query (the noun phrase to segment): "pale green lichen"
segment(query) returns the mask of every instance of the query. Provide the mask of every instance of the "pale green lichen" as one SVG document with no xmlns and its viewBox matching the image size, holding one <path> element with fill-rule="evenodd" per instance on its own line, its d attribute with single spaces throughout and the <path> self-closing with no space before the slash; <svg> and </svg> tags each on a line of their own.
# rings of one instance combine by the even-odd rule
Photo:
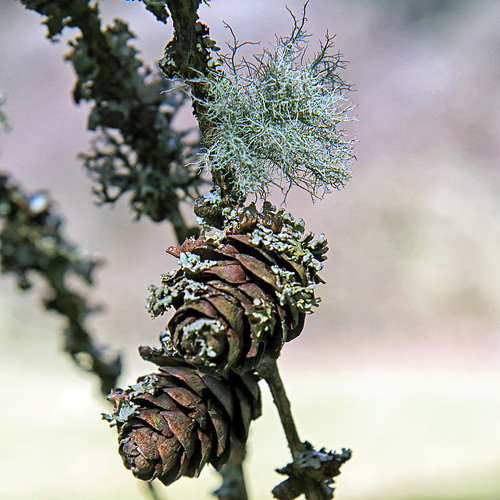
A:
<svg viewBox="0 0 500 500">
<path fill-rule="evenodd" d="M 143 376 L 136 384 L 129 386 L 129 392 L 133 397 L 138 395 L 147 393 L 153 395 L 156 393 L 157 383 L 158 379 L 157 375 L 153 374 L 148 374 L 150 375 Z"/>
<path fill-rule="evenodd" d="M 260 224 L 257 229 L 252 232 L 250 242 L 256 246 L 260 246 L 286 256 L 286 258 L 295 262 L 309 266 L 310 264 L 318 271 L 322 269 L 321 263 L 313 263 L 314 256 L 307 246 L 301 240 L 301 235 L 289 230 L 289 227 L 285 226 L 281 232 L 276 234 L 271 230 Z"/>
<path fill-rule="evenodd" d="M 212 171 L 230 173 L 235 197 L 244 199 L 249 194 L 255 193 L 265 198 L 269 193 L 270 185 L 279 185 L 285 193 L 294 185 L 307 190 L 313 198 L 321 197 L 327 192 L 344 187 L 350 176 L 350 165 L 355 157 L 353 150 L 354 142 L 342 127 L 343 123 L 354 120 L 349 114 L 352 108 L 346 94 L 350 87 L 341 80 L 337 72 L 345 66 L 340 54 L 329 54 L 334 39 L 328 36 L 312 60 L 304 62 L 305 43 L 307 35 L 304 29 L 305 16 L 300 22 L 296 20 L 290 37 L 278 38 L 274 50 L 265 50 L 253 63 L 245 60 L 236 64 L 236 52 L 240 46 L 235 38 L 233 45 L 229 44 L 232 54 L 225 59 L 225 74 L 218 70 L 206 76 L 200 76 L 196 83 L 204 85 L 210 98 L 202 102 L 206 117 L 214 133 L 204 159 L 205 166 Z"/>
<path fill-rule="evenodd" d="M 161 275 L 162 282 L 162 286 L 150 285 L 148 288 L 150 294 L 146 302 L 146 308 L 153 319 L 161 315 L 171 308 L 176 300 L 186 301 L 187 300 L 195 300 L 198 295 L 207 289 L 206 285 L 185 276 L 191 272 L 194 274 L 207 269 L 215 265 L 215 261 L 201 259 L 199 256 L 190 252 L 182 252 L 178 260 L 178 267 L 165 274 Z"/>
<path fill-rule="evenodd" d="M 286 302 L 300 311 L 308 314 L 313 312 L 313 307 L 316 307 L 321 299 L 314 296 L 315 285 L 324 282 L 317 274 L 323 267 L 322 261 L 326 260 L 326 253 L 328 249 L 328 243 L 324 234 L 319 235 L 318 239 L 314 240 L 314 235 L 310 232 L 305 233 L 305 221 L 300 218 L 295 219 L 290 213 L 286 213 L 283 209 L 278 210 L 268 202 L 264 202 L 262 210 L 258 210 L 254 203 L 244 207 L 226 208 L 223 214 L 227 231 L 242 224 L 247 220 L 256 219 L 255 228 L 248 233 L 250 243 L 264 250 L 278 255 L 286 260 L 297 263 L 304 268 L 307 280 L 307 285 L 298 283 L 296 274 L 277 267 L 273 270 L 278 275 L 278 281 L 282 289 L 278 298 L 283 306 Z M 279 220 L 282 228 L 278 231 L 274 230 L 263 222 L 266 218 L 270 221 Z"/>
<path fill-rule="evenodd" d="M 295 262 L 304 266 L 311 278 L 324 267 L 321 261 L 327 259 L 324 255 L 328 249 L 326 237 L 322 234 L 317 239 L 313 241 L 314 236 L 310 231 L 304 235 L 305 227 L 305 222 L 301 219 L 294 219 L 292 215 L 281 210 L 277 214 L 283 223 L 283 227 L 279 233 L 275 232 L 261 223 L 258 224 L 256 229 L 250 233 L 250 242 L 255 245 L 277 253 L 283 256 L 288 260 Z"/>
<path fill-rule="evenodd" d="M 195 273 L 208 269 L 216 265 L 216 261 L 202 259 L 199 255 L 194 254 L 190 252 L 181 252 L 178 262 L 179 268 L 184 271 L 189 271 Z"/>
<path fill-rule="evenodd" d="M 190 345 L 187 354 L 193 354 L 197 359 L 201 360 L 204 365 L 210 367 L 217 366 L 212 360 L 217 357 L 217 353 L 211 344 L 210 337 L 214 338 L 224 330 L 222 324 L 217 320 L 201 318 L 183 327 L 182 331 L 183 345 L 187 344 Z"/>
<path fill-rule="evenodd" d="M 212 245 L 215 247 L 220 247 L 223 242 L 227 236 L 225 231 L 216 229 L 217 228 L 210 227 L 209 230 L 203 233 L 203 237 L 205 241 L 208 245 Z"/>
<path fill-rule="evenodd" d="M 247 317 L 250 323 L 252 331 L 258 339 L 265 331 L 270 333 L 274 331 L 274 327 L 276 322 L 274 305 L 259 298 L 255 298 L 253 301 L 253 308 L 249 311 L 245 311 Z"/>
<path fill-rule="evenodd" d="M 124 398 L 117 401 L 117 406 L 112 414 L 102 413 L 101 414 L 102 419 L 108 421 L 110 424 L 110 428 L 120 423 L 124 423 L 132 417 L 136 415 L 137 409 L 139 409 L 139 405 L 132 403 L 128 398 Z"/>
<path fill-rule="evenodd" d="M 179 353 L 175 347 L 172 338 L 171 333 L 167 330 L 160 334 L 160 342 L 162 346 L 163 352 L 171 357 L 175 357 L 179 355 Z"/>
<path fill-rule="evenodd" d="M 110 423 L 110 426 L 126 423 L 131 418 L 137 415 L 137 411 L 140 407 L 140 406 L 132 402 L 132 398 L 144 394 L 156 395 L 158 377 L 154 374 L 150 374 L 140 378 L 136 384 L 129 386 L 127 390 L 125 391 L 120 390 L 114 391 L 108 396 L 108 399 L 115 401 L 116 406 L 112 414 L 101 413 L 102 418 Z"/>
<path fill-rule="evenodd" d="M 292 311 L 299 311 L 305 314 L 310 314 L 314 312 L 313 307 L 317 307 L 321 299 L 315 296 L 315 287 L 314 283 L 304 286 L 297 282 L 295 277 L 295 273 L 285 270 L 278 266 L 272 266 L 271 270 L 276 275 L 278 286 L 281 290 L 276 292 L 278 298 L 281 305 L 288 305 Z"/>
<path fill-rule="evenodd" d="M 172 307 L 175 300 L 194 300 L 202 293 L 207 290 L 207 286 L 197 281 L 185 277 L 174 283 L 168 282 L 168 285 L 163 286 L 150 285 L 148 289 L 150 294 L 146 302 L 146 307 L 152 318 L 155 318 L 162 315 Z M 163 275 L 162 282 L 166 283 L 165 277 L 170 275 Z"/>
</svg>

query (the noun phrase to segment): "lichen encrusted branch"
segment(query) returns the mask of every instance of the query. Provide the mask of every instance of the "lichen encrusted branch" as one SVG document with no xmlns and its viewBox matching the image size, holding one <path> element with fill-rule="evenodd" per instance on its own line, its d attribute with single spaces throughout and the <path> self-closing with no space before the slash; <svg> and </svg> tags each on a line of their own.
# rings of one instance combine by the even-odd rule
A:
<svg viewBox="0 0 500 500">
<path fill-rule="evenodd" d="M 89 306 L 86 299 L 67 285 L 68 277 L 77 276 L 89 285 L 93 284 L 93 272 L 100 262 L 84 256 L 78 248 L 67 242 L 63 234 L 63 219 L 53 209 L 52 202 L 46 192 L 37 192 L 29 196 L 25 194 L 4 175 L 0 173 L 0 253 L 1 271 L 16 276 L 19 289 L 26 290 L 32 286 L 31 275 L 35 273 L 42 277 L 47 287 L 43 303 L 46 309 L 57 312 L 65 321 L 63 348 L 73 359 L 78 366 L 97 375 L 101 383 L 101 390 L 105 396 L 115 385 L 121 370 L 121 361 L 119 356 L 110 352 L 108 348 L 98 346 L 93 340 L 86 323 L 87 317 L 99 308 Z"/>
<path fill-rule="evenodd" d="M 95 192 L 100 203 L 111 203 L 130 193 L 130 204 L 137 217 L 146 216 L 157 222 L 168 220 L 172 223 L 179 241 L 199 231 L 195 226 L 189 228 L 179 208 L 183 200 L 193 200 L 199 196 L 198 188 L 203 184 L 195 160 L 199 147 L 198 140 L 188 140 L 187 133 L 173 130 L 172 120 L 185 99 L 184 93 L 177 90 L 159 72 L 145 65 L 130 42 L 135 36 L 123 20 L 115 20 L 108 26 L 102 26 L 97 3 L 86 0 L 65 1 L 21 0 L 27 8 L 35 10 L 44 16 L 50 40 L 56 40 L 66 26 L 79 29 L 80 35 L 70 42 L 71 50 L 66 57 L 73 65 L 77 78 L 73 93 L 75 102 L 87 101 L 92 104 L 87 127 L 96 133 L 93 143 L 93 151 L 82 156 L 85 166 L 96 183 Z M 147 1 L 147 6 L 160 20 L 165 10 L 159 2 Z"/>
<path fill-rule="evenodd" d="M 212 55 L 220 49 L 209 35 L 209 27 L 201 22 L 197 12 L 202 0 L 192 0 L 181 2 L 174 0 L 165 0 L 171 16 L 174 28 L 174 37 L 165 48 L 165 56 L 160 62 L 160 66 L 167 78 L 174 79 L 182 79 L 191 84 L 191 94 L 193 98 L 193 111 L 198 120 L 201 132 L 206 145 L 212 143 L 212 124 L 206 121 L 205 102 L 211 98 L 204 83 L 198 83 L 198 78 L 203 75 L 208 75 L 217 67 Z"/>
<path fill-rule="evenodd" d="M 203 139 L 205 148 L 209 149 L 216 140 L 215 136 L 217 132 L 212 121 L 207 118 L 207 103 L 217 97 L 211 94 L 205 79 L 219 78 L 223 75 L 218 69 L 221 60 L 217 55 L 220 49 L 210 37 L 208 26 L 200 21 L 197 11 L 203 0 L 191 0 L 183 2 L 176 0 L 166 0 L 166 4 L 173 22 L 174 30 L 174 37 L 165 48 L 165 56 L 160 62 L 160 66 L 167 78 L 183 80 L 190 85 L 194 115 L 196 116 Z M 225 204 L 229 206 L 234 206 L 242 201 L 241 195 L 234 188 L 233 172 L 212 170 L 212 181 L 219 189 Z"/>
</svg>

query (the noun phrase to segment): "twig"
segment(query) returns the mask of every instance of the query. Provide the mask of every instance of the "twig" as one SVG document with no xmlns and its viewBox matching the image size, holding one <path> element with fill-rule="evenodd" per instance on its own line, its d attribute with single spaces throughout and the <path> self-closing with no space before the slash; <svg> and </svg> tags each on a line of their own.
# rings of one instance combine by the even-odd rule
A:
<svg viewBox="0 0 500 500">
<path fill-rule="evenodd" d="M 209 27 L 200 22 L 197 10 L 203 0 L 195 0 L 183 2 L 176 0 L 165 0 L 172 19 L 174 28 L 174 37 L 167 45 L 165 49 L 165 56 L 160 62 L 160 67 L 167 78 L 180 78 L 190 83 L 193 100 L 193 111 L 198 121 L 205 148 L 209 149 L 213 143 L 215 134 L 213 124 L 208 120 L 206 112 L 206 102 L 212 98 L 207 90 L 206 84 L 200 82 L 200 76 L 206 76 L 214 73 L 216 65 L 211 55 L 215 42 L 209 38 Z M 212 182 L 219 187 L 221 196 L 224 203 L 229 206 L 235 206 L 240 200 L 234 200 L 233 177 L 233 172 L 224 172 L 216 170 L 212 172 Z"/>
<path fill-rule="evenodd" d="M 47 287 L 43 303 L 47 310 L 55 311 L 67 321 L 64 330 L 64 350 L 69 353 L 79 367 L 93 373 L 100 378 L 102 395 L 107 395 L 116 382 L 121 370 L 120 356 L 111 354 L 109 350 L 96 344 L 89 331 L 86 318 L 99 308 L 90 306 L 84 297 L 67 285 L 68 279 L 79 275 L 89 286 L 93 286 L 93 273 L 100 261 L 82 256 L 81 250 L 68 242 L 62 230 L 64 220 L 52 209 L 52 201 L 45 192 L 41 191 L 28 196 L 17 186 L 10 181 L 8 176 L 0 172 L 0 203 L 3 209 L 0 219 L 2 226 L 0 230 L 0 261 L 2 273 L 16 276 L 19 288 L 25 291 L 32 286 L 31 275 L 36 273 L 44 280 Z"/>
<path fill-rule="evenodd" d="M 213 493 L 220 499 L 218 500 L 248 500 L 243 469 L 243 462 L 245 458 L 245 444 L 238 441 L 234 446 L 230 461 L 220 471 L 223 481 L 222 486 Z"/>
<path fill-rule="evenodd" d="M 305 493 L 306 500 L 332 500 L 334 489 L 331 485 L 335 476 L 339 475 L 341 465 L 351 458 L 351 451 L 343 449 L 341 453 L 329 452 L 323 448 L 317 452 L 308 442 L 301 442 L 291 410 L 291 406 L 284 387 L 275 359 L 265 358 L 260 363 L 258 369 L 259 374 L 265 379 L 270 389 L 279 414 L 293 461 L 284 468 L 276 471 L 281 474 L 287 475 L 290 477 L 273 489 L 274 497 L 283 500 L 292 500 Z"/>
</svg>

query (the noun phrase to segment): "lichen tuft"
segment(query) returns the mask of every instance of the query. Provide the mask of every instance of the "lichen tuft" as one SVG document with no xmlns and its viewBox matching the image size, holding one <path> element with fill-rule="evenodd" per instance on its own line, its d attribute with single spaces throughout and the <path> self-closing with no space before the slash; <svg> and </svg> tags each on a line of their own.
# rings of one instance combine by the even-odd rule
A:
<svg viewBox="0 0 500 500">
<path fill-rule="evenodd" d="M 333 37 L 326 35 L 326 41 L 312 60 L 304 62 L 305 42 L 308 36 L 304 29 L 305 17 L 300 21 L 296 19 L 290 36 L 279 38 L 273 50 L 266 50 L 252 62 L 243 59 L 240 64 L 235 62 L 235 55 L 240 45 L 234 37 L 234 44 L 229 44 L 232 54 L 225 58 L 224 73 L 219 70 L 211 72 L 208 76 L 200 76 L 198 80 L 207 90 L 208 98 L 202 102 L 208 120 L 213 131 L 204 159 L 205 166 L 213 172 L 219 171 L 224 175 L 230 174 L 235 197 L 245 199 L 248 194 L 256 194 L 266 199 L 271 185 L 278 185 L 286 194 L 293 185 L 306 189 L 313 198 L 319 198 L 333 189 L 342 189 L 350 177 L 350 165 L 355 157 L 353 152 L 354 140 L 350 139 L 341 125 L 354 119 L 349 114 L 352 107 L 346 95 L 350 87 L 342 81 L 337 72 L 345 66 L 339 53 L 332 55 Z"/>
</svg>

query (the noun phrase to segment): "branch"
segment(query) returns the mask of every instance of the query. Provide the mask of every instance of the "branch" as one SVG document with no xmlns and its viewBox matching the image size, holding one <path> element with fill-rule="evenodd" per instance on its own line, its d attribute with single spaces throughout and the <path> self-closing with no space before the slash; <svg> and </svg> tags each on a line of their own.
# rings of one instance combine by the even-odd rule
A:
<svg viewBox="0 0 500 500">
<path fill-rule="evenodd" d="M 165 56 L 160 62 L 160 66 L 166 77 L 171 79 L 180 78 L 190 83 L 193 100 L 193 111 L 198 121 L 205 148 L 209 149 L 214 142 L 216 133 L 213 124 L 207 117 L 206 103 L 214 97 L 208 92 L 207 84 L 200 77 L 218 78 L 222 76 L 222 72 L 216 71 L 217 63 L 212 59 L 211 52 L 219 50 L 215 42 L 210 38 L 208 26 L 200 22 L 197 10 L 203 0 L 191 0 L 180 2 L 176 0 L 165 0 L 174 24 L 174 37 L 167 45 L 165 49 Z M 212 182 L 219 187 L 221 198 L 226 206 L 235 206 L 243 201 L 240 199 L 234 199 L 233 172 L 223 172 L 216 170 L 212 170 Z"/>
<path fill-rule="evenodd" d="M 154 483 L 152 482 L 148 482 L 147 484 L 146 482 L 147 493 L 151 500 L 162 500 L 158 494 Z"/>
<path fill-rule="evenodd" d="M 248 500 L 243 469 L 243 462 L 245 458 L 245 444 L 241 442 L 236 442 L 229 462 L 219 471 L 223 480 L 222 486 L 213 492 L 220 500 Z"/>
<path fill-rule="evenodd" d="M 70 42 L 71 50 L 65 58 L 72 63 L 77 77 L 73 92 L 75 102 L 87 101 L 92 105 L 88 121 L 88 129 L 97 133 L 92 152 L 81 156 L 88 171 L 98 186 L 94 191 L 102 203 L 112 203 L 125 194 L 131 194 L 130 203 L 138 218 L 144 214 L 155 222 L 170 220 L 180 241 L 199 232 L 198 227 L 188 227 L 180 209 L 181 201 L 199 197 L 198 189 L 203 183 L 194 160 L 199 150 L 199 141 L 187 141 L 185 132 L 175 131 L 171 126 L 173 118 L 185 99 L 185 95 L 164 79 L 158 70 L 153 70 L 143 62 L 134 46 L 130 42 L 135 36 L 126 23 L 117 19 L 108 26 L 102 26 L 96 1 L 84 0 L 64 1 L 20 0 L 25 6 L 45 16 L 49 39 L 56 40 L 66 26 L 76 28 L 82 33 Z M 157 15 L 161 15 L 161 6 L 154 0 L 145 3 Z"/>
<path fill-rule="evenodd" d="M 323 448 L 316 452 L 310 443 L 301 441 L 292 415 L 291 408 L 275 359 L 265 358 L 258 367 L 258 372 L 266 381 L 270 389 L 279 414 L 293 461 L 293 462 L 276 472 L 290 477 L 281 483 L 273 489 L 273 496 L 280 500 L 292 500 L 305 493 L 306 500 L 329 500 L 333 498 L 333 478 L 340 474 L 340 468 L 352 455 L 351 450 L 343 449 L 340 454 L 327 451 Z"/>
<path fill-rule="evenodd" d="M 78 276 L 89 285 L 93 285 L 93 271 L 101 262 L 83 257 L 80 250 L 66 241 L 62 233 L 63 219 L 52 210 L 52 203 L 44 191 L 27 196 L 16 186 L 11 183 L 6 175 L 0 174 L 0 201 L 2 226 L 0 230 L 0 260 L 3 273 L 16 275 L 19 288 L 25 290 L 31 287 L 30 274 L 34 272 L 43 278 L 49 290 L 48 297 L 44 299 L 45 309 L 57 311 L 66 321 L 64 332 L 64 350 L 69 353 L 78 366 L 97 375 L 101 382 L 101 391 L 106 396 L 115 385 L 121 370 L 121 361 L 119 355 L 110 355 L 109 350 L 96 345 L 85 323 L 86 317 L 99 308 L 90 307 L 85 298 L 67 287 L 66 282 L 69 276 Z"/>
<path fill-rule="evenodd" d="M 283 382 L 280 375 L 276 360 L 268 357 L 263 359 L 257 369 L 258 373 L 263 377 L 269 386 L 275 404 L 278 410 L 289 448 L 294 459 L 301 448 L 302 443 L 299 436 L 291 410 L 291 405 L 286 393 Z"/>
</svg>

